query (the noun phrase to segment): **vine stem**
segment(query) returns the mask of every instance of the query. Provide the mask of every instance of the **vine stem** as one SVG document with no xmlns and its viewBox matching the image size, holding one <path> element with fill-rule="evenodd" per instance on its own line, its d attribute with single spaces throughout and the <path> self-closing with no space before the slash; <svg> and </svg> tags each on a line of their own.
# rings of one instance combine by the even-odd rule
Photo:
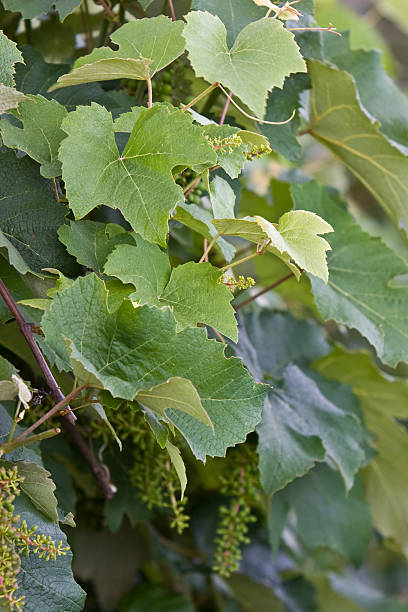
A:
<svg viewBox="0 0 408 612">
<path fill-rule="evenodd" d="M 274 289 L 287 280 L 289 280 L 293 275 L 293 273 L 289 273 L 289 274 L 276 281 L 256 294 L 247 299 L 243 301 L 235 307 L 236 312 L 237 311 L 248 304 L 255 300 L 269 291 Z"/>
<path fill-rule="evenodd" d="M 107 15 L 112 19 L 115 20 L 116 18 L 115 14 L 113 12 L 109 7 L 105 1 L 106 0 L 98 0 L 98 2 L 102 7 Z"/>
<path fill-rule="evenodd" d="M 47 413 L 43 414 L 40 418 L 17 437 L 12 442 L 18 442 L 24 439 L 47 420 L 53 416 L 61 410 L 88 385 L 83 384 L 72 391 L 64 398 L 50 409 Z"/>
<path fill-rule="evenodd" d="M 209 253 L 216 242 L 221 235 L 221 233 L 217 233 L 208 245 L 199 261 L 199 263 L 201 263 L 207 259 Z"/>
<path fill-rule="evenodd" d="M 232 90 L 230 90 L 225 103 L 222 113 L 219 123 L 220 126 L 223 125 L 226 117 L 229 105 L 231 100 L 232 94 Z"/>
<path fill-rule="evenodd" d="M 173 4 L 173 0 L 169 0 L 169 5 L 171 16 L 173 21 L 176 21 L 176 18 Z"/>
<path fill-rule="evenodd" d="M 34 338 L 33 330 L 31 324 L 27 322 L 21 314 L 15 302 L 3 281 L 0 278 L 0 294 L 10 311 L 13 315 L 21 332 L 25 338 L 43 374 L 54 400 L 57 402 L 63 401 L 64 397 L 49 367 Z M 70 410 L 67 414 L 67 419 L 71 424 L 75 423 L 76 419 L 75 415 Z"/>
<path fill-rule="evenodd" d="M 148 98 L 148 108 L 152 108 L 153 99 L 152 90 L 152 84 L 150 76 L 147 80 Z"/>
<path fill-rule="evenodd" d="M 61 433 L 61 428 L 53 428 L 19 441 L 16 439 L 11 441 L 4 444 L 0 447 L 0 456 L 10 453 L 19 448 L 26 446 L 35 442 L 39 442 L 46 439 L 53 437 Z"/>
</svg>

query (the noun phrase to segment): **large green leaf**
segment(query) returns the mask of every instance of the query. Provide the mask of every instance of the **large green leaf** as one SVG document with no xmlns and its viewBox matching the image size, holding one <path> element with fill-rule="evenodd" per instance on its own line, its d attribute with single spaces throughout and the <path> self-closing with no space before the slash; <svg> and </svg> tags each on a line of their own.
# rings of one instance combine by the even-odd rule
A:
<svg viewBox="0 0 408 612">
<path fill-rule="evenodd" d="M 64 221 L 67 211 L 63 205 L 56 202 L 51 182 L 41 178 L 38 165 L 27 157 L 23 158 L 17 158 L 13 151 L 1 154 L 0 160 L 0 246 L 7 248 L 9 261 L 20 273 L 25 274 L 29 271 L 39 275 L 44 267 L 53 267 L 68 273 L 76 270 L 75 264 L 59 241 L 57 235 L 57 229 Z"/>
<path fill-rule="evenodd" d="M 186 16 L 187 25 L 184 30 L 189 58 L 197 76 L 201 76 L 210 83 L 219 82 L 230 89 L 260 118 L 264 117 L 267 94 L 274 86 L 282 87 L 285 77 L 294 72 L 306 72 L 306 67 L 291 32 L 285 30 L 281 21 L 270 19 L 263 19 L 249 24 L 240 32 L 231 48 L 227 45 L 227 32 L 224 24 L 219 18 L 207 12 L 195 11 Z"/>
<path fill-rule="evenodd" d="M 355 474 L 365 462 L 370 437 L 356 414 L 356 410 L 352 403 L 356 401 L 351 392 L 344 386 L 339 394 L 338 388 L 320 388 L 314 380 L 294 365 L 289 365 L 284 371 L 282 384 L 271 392 L 265 406 L 261 424 L 258 427 L 259 442 L 258 449 L 260 464 L 261 481 L 266 493 L 271 494 L 284 487 L 293 480 L 309 471 L 317 461 L 323 461 L 327 458 L 333 460 L 342 476 L 347 491 L 353 487 Z"/>
<path fill-rule="evenodd" d="M 186 438 L 196 456 L 202 460 L 206 454 L 213 456 L 224 455 L 227 447 L 242 442 L 259 421 L 266 388 L 255 384 L 239 360 L 235 358 L 229 359 L 224 358 L 224 347 L 221 343 L 207 339 L 205 329 L 189 329 L 179 333 L 175 332 L 175 321 L 171 312 L 145 306 L 135 308 L 128 299 L 114 312 L 109 312 L 106 302 L 107 292 L 103 282 L 92 274 L 76 280 L 72 287 L 57 295 L 52 305 L 44 315 L 42 323 L 47 342 L 65 361 L 69 368 L 70 354 L 74 365 L 82 376 L 96 382 L 111 392 L 113 396 L 133 400 L 138 391 L 147 390 L 175 376 L 189 379 L 197 390 L 203 406 L 213 423 L 215 432 L 189 415 L 172 410 L 168 411 L 169 416 Z"/>
<path fill-rule="evenodd" d="M 1 29 L 0 32 L 0 84 L 11 87 L 14 87 L 14 75 L 15 71 L 14 66 L 17 62 L 23 62 L 23 58 L 21 53 L 17 48 L 16 43 L 7 38 Z"/>
<path fill-rule="evenodd" d="M 22 127 L 7 119 L 0 120 L 0 130 L 3 142 L 8 147 L 25 151 L 32 158 L 41 164 L 40 172 L 46 179 L 61 175 L 61 164 L 58 159 L 58 150 L 62 139 L 66 136 L 60 127 L 63 120 L 68 114 L 65 108 L 56 101 L 50 101 L 40 96 L 32 96 L 20 102 L 18 109 L 12 115 L 21 122 Z"/>
<path fill-rule="evenodd" d="M 107 47 L 96 48 L 91 54 L 77 58 L 72 72 L 59 78 L 56 85 L 51 89 L 95 81 L 111 80 L 118 78 L 125 78 L 145 80 L 172 62 L 183 53 L 185 44 L 182 35 L 183 25 L 181 21 L 172 22 L 169 18 L 162 15 L 158 17 L 138 20 L 127 23 L 112 34 L 111 39 L 119 48 L 115 51 Z"/>
<path fill-rule="evenodd" d="M 308 474 L 290 484 L 280 495 L 284 497 L 295 512 L 297 519 L 297 530 L 307 547 L 312 549 L 320 547 L 330 548 L 337 551 L 349 562 L 360 565 L 366 554 L 368 545 L 371 535 L 371 518 L 369 506 L 365 500 L 362 483 L 358 479 L 350 492 L 346 495 L 341 477 L 326 465 L 319 465 Z"/>
<path fill-rule="evenodd" d="M 5 8 L 10 11 L 21 12 L 23 19 L 30 19 L 41 16 L 42 14 L 47 13 L 54 7 L 58 10 L 61 20 L 65 19 L 80 3 L 80 0 L 29 0 L 29 3 L 25 0 L 4 0 L 3 3 Z"/>
<path fill-rule="evenodd" d="M 171 271 L 168 257 L 157 245 L 153 245 L 136 236 L 137 246 L 122 245 L 116 248 L 108 258 L 104 273 L 119 278 L 123 283 L 132 283 L 137 290 L 129 297 L 139 303 L 160 307 L 167 306 L 173 311 L 177 326 L 177 332 L 202 322 L 213 327 L 236 342 L 238 335 L 234 311 L 230 303 L 234 295 L 219 281 L 222 274 L 219 269 L 206 262 L 198 263 L 191 262 L 178 266 Z"/>
<path fill-rule="evenodd" d="M 394 538 L 398 545 L 408 554 L 408 497 L 405 484 L 405 472 L 397 467 L 408 460 L 408 436 L 405 428 L 400 426 L 393 417 L 406 420 L 408 416 L 407 402 L 408 398 L 408 385 L 405 380 L 393 380 L 380 374 L 368 355 L 363 353 L 345 353 L 338 348 L 314 366 L 328 378 L 343 381 L 352 386 L 354 391 L 359 398 L 369 428 L 376 436 L 376 448 L 378 453 L 373 462 L 364 471 L 367 498 L 371 505 L 374 523 L 377 529 L 386 537 Z"/>
<path fill-rule="evenodd" d="M 379 124 L 371 119 L 361 106 L 353 77 L 347 73 L 317 62 L 310 62 L 310 74 L 312 82 L 310 133 L 321 142 L 354 173 L 373 194 L 379 203 L 398 225 L 403 226 L 408 233 L 408 213 L 405 204 L 408 192 L 408 159 L 379 131 Z"/>
<path fill-rule="evenodd" d="M 279 224 L 273 224 L 260 216 L 250 217 L 242 219 L 214 219 L 213 224 L 221 235 L 234 235 L 259 244 L 268 243 L 268 250 L 284 261 L 293 272 L 298 279 L 300 275 L 299 268 L 309 272 L 320 278 L 327 284 L 328 278 L 328 272 L 326 260 L 326 251 L 330 250 L 330 246 L 326 240 L 318 235 L 332 232 L 334 228 L 322 218 L 305 211 L 298 210 L 286 213 L 280 217 Z"/>
<path fill-rule="evenodd" d="M 390 365 L 395 365 L 400 361 L 408 361 L 408 346 L 406 340 L 408 332 L 408 315 L 404 304 L 408 294 L 408 290 L 404 285 L 392 287 L 390 282 L 394 277 L 408 273 L 408 267 L 395 253 L 378 238 L 371 237 L 357 225 L 335 197 L 330 197 L 325 189 L 312 182 L 298 186 L 292 186 L 292 191 L 296 207 L 309 210 L 323 216 L 334 228 L 335 232 L 330 239 L 332 250 L 328 255 L 329 282 L 326 286 L 320 279 L 312 277 L 311 282 L 316 305 L 325 320 L 331 319 L 357 329 L 375 348 L 381 360 Z"/>
<path fill-rule="evenodd" d="M 111 223 L 106 224 L 93 221 L 83 220 L 82 221 L 70 222 L 70 225 L 64 225 L 59 228 L 58 233 L 59 240 L 66 246 L 68 252 L 77 259 L 78 263 L 87 267 L 98 273 L 103 273 L 105 264 L 109 255 L 118 244 L 134 244 L 136 239 L 119 225 Z"/>
<path fill-rule="evenodd" d="M 193 126 L 191 117 L 179 110 L 162 105 L 157 105 L 142 112 L 135 124 L 124 151 L 120 156 L 115 140 L 112 116 L 102 107 L 94 103 L 89 107 L 80 107 L 63 121 L 62 128 L 69 136 L 61 143 L 60 156 L 63 167 L 63 175 L 71 207 L 77 219 L 82 218 L 96 206 L 104 204 L 114 208 L 119 208 L 132 227 L 146 239 L 165 246 L 168 227 L 168 219 L 172 210 L 183 197 L 182 188 L 174 183 L 171 171 L 175 166 L 191 167 L 197 164 L 206 164 L 210 166 L 216 162 L 215 154 L 199 127 Z"/>
</svg>

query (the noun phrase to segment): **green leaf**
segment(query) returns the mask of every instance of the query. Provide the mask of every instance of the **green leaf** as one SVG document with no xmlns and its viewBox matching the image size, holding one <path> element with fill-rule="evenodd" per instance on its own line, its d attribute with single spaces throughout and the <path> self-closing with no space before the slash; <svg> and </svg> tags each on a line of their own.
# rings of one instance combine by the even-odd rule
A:
<svg viewBox="0 0 408 612">
<path fill-rule="evenodd" d="M 17 158 L 13 151 L 1 154 L 0 165 L 0 246 L 7 248 L 9 261 L 21 274 L 25 274 L 29 271 L 40 276 L 44 267 L 54 267 L 68 273 L 76 271 L 76 266 L 59 241 L 57 235 L 57 229 L 64 221 L 67 212 L 63 205 L 56 202 L 52 184 L 41 177 L 38 165 L 27 157 L 23 158 Z M 12 209 L 13 215 L 9 215 Z"/>
<path fill-rule="evenodd" d="M 379 130 L 379 124 L 371 120 L 361 106 L 353 77 L 345 72 L 314 62 L 310 62 L 310 72 L 312 87 L 310 133 L 323 144 L 353 172 L 371 192 L 390 217 L 408 232 L 408 214 L 404 203 L 408 193 L 408 159 L 396 148 L 388 140 Z"/>
<path fill-rule="evenodd" d="M 177 593 L 170 593 L 161 586 L 156 584 L 144 583 L 136 586 L 124 597 L 118 609 L 119 612 L 195 612 L 192 604 L 183 594 Z"/>
<path fill-rule="evenodd" d="M 261 481 L 266 493 L 271 494 L 284 487 L 295 478 L 304 474 L 312 468 L 316 461 L 323 461 L 327 458 L 333 460 L 342 477 L 347 491 L 352 488 L 355 475 L 365 461 L 369 448 L 368 443 L 370 437 L 353 409 L 353 395 L 348 389 L 343 387 L 340 397 L 336 387 L 328 391 L 327 387 L 321 389 L 313 379 L 294 365 L 288 365 L 283 373 L 281 386 L 270 393 L 265 405 L 262 421 L 258 427 L 260 468 Z"/>
<path fill-rule="evenodd" d="M 19 476 L 24 477 L 24 480 L 20 487 L 22 491 L 36 508 L 47 518 L 57 523 L 58 522 L 57 499 L 54 494 L 56 486 L 50 478 L 51 474 L 46 469 L 35 463 L 24 461 L 19 461 L 13 464 L 17 466 Z"/>
<path fill-rule="evenodd" d="M 306 67 L 292 34 L 284 28 L 282 23 L 273 19 L 262 19 L 249 24 L 240 32 L 231 48 L 227 46 L 227 33 L 223 22 L 217 17 L 206 12 L 198 11 L 187 14 L 186 18 L 187 24 L 184 29 L 190 61 L 197 76 L 202 77 L 210 83 L 220 82 L 237 96 L 260 118 L 264 117 L 267 94 L 274 86 L 282 87 L 285 77 L 294 72 L 306 72 Z"/>
<path fill-rule="evenodd" d="M 175 166 L 192 167 L 197 164 L 214 165 L 216 157 L 200 128 L 192 125 L 192 119 L 180 110 L 158 105 L 144 111 L 137 120 L 122 155 L 120 155 L 115 142 L 112 116 L 102 107 L 94 103 L 89 107 L 79 107 L 64 120 L 62 127 L 69 136 L 61 143 L 60 156 L 63 166 L 63 177 L 71 207 L 77 219 L 82 218 L 96 206 L 104 204 L 113 208 L 119 208 L 134 230 L 150 241 L 165 245 L 170 213 L 183 197 L 182 188 L 174 183 L 171 171 Z M 82 172 L 84 165 L 88 171 Z"/>
<path fill-rule="evenodd" d="M 394 22 L 403 32 L 408 33 L 408 17 L 406 11 L 406 5 L 404 0 L 377 0 L 376 5 L 376 9 L 383 15 Z"/>
<path fill-rule="evenodd" d="M 3 3 L 5 8 L 10 11 L 21 12 L 23 19 L 30 19 L 41 16 L 42 14 L 47 13 L 54 7 L 58 10 L 61 20 L 63 20 L 80 4 L 80 0 L 31 0 L 28 2 L 25 0 L 4 0 Z"/>
<path fill-rule="evenodd" d="M 326 612 L 364 612 L 364 609 L 357 605 L 350 599 L 338 593 L 331 587 L 329 579 L 325 577 L 313 577 L 313 583 L 317 590 L 317 597 L 319 605 L 319 609 L 323 610 Z"/>
<path fill-rule="evenodd" d="M 408 436 L 406 430 L 398 424 L 393 417 L 400 419 L 408 419 L 408 385 L 406 381 L 383 376 L 374 365 L 368 354 L 362 353 L 346 353 L 337 347 L 332 353 L 314 365 L 326 378 L 339 380 L 352 386 L 355 393 L 360 398 L 362 409 L 370 429 L 376 436 L 378 453 L 373 462 L 364 471 L 367 498 L 371 505 L 375 527 L 386 537 L 394 538 L 398 545 L 408 554 L 408 498 L 404 484 L 404 472 L 394 467 L 401 465 L 408 456 Z"/>
<path fill-rule="evenodd" d="M 233 298 L 231 291 L 224 285 L 218 282 L 222 274 L 219 269 L 206 262 L 199 263 L 189 262 L 173 269 L 170 280 L 159 299 L 160 304 L 167 305 L 172 308 L 177 324 L 177 331 L 193 326 L 198 322 L 211 326 L 234 341 L 238 341 L 238 333 L 234 310 L 230 303 Z"/>
<path fill-rule="evenodd" d="M 235 235 L 258 244 L 269 243 L 268 250 L 283 260 L 298 279 L 300 275 L 299 270 L 292 260 L 301 268 L 317 276 L 327 283 L 328 279 L 328 272 L 326 258 L 326 251 L 331 249 L 327 241 L 318 235 L 334 231 L 331 225 L 315 214 L 299 210 L 286 213 L 280 217 L 279 224 L 273 224 L 259 216 L 249 217 L 242 219 L 214 219 L 213 224 L 221 235 Z"/>
<path fill-rule="evenodd" d="M 56 85 L 51 90 L 61 87 L 94 81 L 109 80 L 119 78 L 127 78 L 141 80 L 145 80 L 154 76 L 154 74 L 172 62 L 183 53 L 185 47 L 182 33 L 184 24 L 180 21 L 172 21 L 163 15 L 154 18 L 140 19 L 128 23 L 118 29 L 111 35 L 111 40 L 119 47 L 115 52 L 108 47 L 96 48 L 91 54 L 77 58 L 72 72 L 59 78 Z"/>
<path fill-rule="evenodd" d="M 71 568 L 72 554 L 69 550 L 65 556 L 60 556 L 55 560 L 47 561 L 46 557 L 40 559 L 37 555 L 21 556 L 21 567 L 18 577 L 19 588 L 15 597 L 25 595 L 25 604 L 24 609 L 28 612 L 37 612 L 47 609 L 51 609 L 56 612 L 81 612 L 84 606 L 86 593 L 75 583 Z M 67 545 L 66 535 L 56 523 L 44 517 L 33 505 L 28 497 L 23 493 L 15 499 L 15 510 L 22 520 L 26 521 L 29 529 L 37 525 L 37 533 L 51 537 L 57 545 L 61 541 L 63 546 Z"/>
<path fill-rule="evenodd" d="M 256 6 L 253 0 L 236 0 L 233 4 L 230 2 L 220 2 L 217 0 L 193 0 L 192 5 L 192 9 L 202 11 L 206 11 L 214 15 L 218 16 L 225 26 L 227 31 L 227 44 L 231 46 L 242 29 L 251 23 L 264 17 L 266 13 L 265 9 Z"/>
<path fill-rule="evenodd" d="M 17 374 L 17 369 L 6 359 L 2 356 L 0 354 L 0 381 L 10 381 L 13 374 Z"/>
<path fill-rule="evenodd" d="M 105 274 L 119 278 L 123 283 L 131 283 L 137 291 L 129 296 L 141 305 L 147 304 L 151 306 L 161 306 L 159 299 L 170 279 L 171 269 L 168 257 L 159 247 L 144 240 L 135 233 L 133 240 L 136 244 L 117 246 L 108 257 L 104 270 Z"/>
<path fill-rule="evenodd" d="M 271 587 L 261 582 L 257 582 L 250 577 L 242 573 L 237 573 L 232 576 L 226 581 L 228 586 L 231 590 L 234 597 L 239 603 L 242 608 L 245 612 L 252 612 L 257 609 L 262 610 L 268 610 L 268 612 L 284 612 L 284 608 L 282 602 L 280 601 Z"/>
<path fill-rule="evenodd" d="M 68 252 L 75 257 L 78 263 L 92 269 L 97 273 L 102 274 L 108 257 L 118 244 L 134 244 L 135 240 L 132 235 L 117 224 L 109 223 L 100 223 L 93 221 L 84 220 L 75 222 L 71 221 L 69 225 L 63 225 L 59 228 L 58 233 L 59 240 L 66 246 Z"/>
<path fill-rule="evenodd" d="M 1 29 L 0 32 L 0 83 L 8 87 L 12 87 L 15 85 L 14 76 L 15 71 L 14 66 L 17 62 L 24 63 L 22 54 L 17 48 L 16 43 L 7 38 Z"/>
<path fill-rule="evenodd" d="M 185 498 L 184 497 L 185 490 L 187 483 L 187 479 L 185 465 L 183 460 L 179 449 L 167 440 L 165 447 L 170 457 L 172 463 L 177 473 L 180 482 L 181 488 L 181 499 Z"/>
<path fill-rule="evenodd" d="M 18 109 L 12 115 L 22 123 L 21 129 L 7 118 L 0 120 L 0 130 L 3 142 L 8 147 L 24 151 L 33 159 L 41 164 L 40 172 L 46 179 L 61 175 L 61 164 L 58 159 L 58 151 L 61 141 L 66 136 L 60 128 L 62 121 L 68 114 L 65 108 L 56 101 L 47 100 L 41 96 L 31 96 L 20 102 Z"/>
<path fill-rule="evenodd" d="M 57 295 L 52 305 L 44 315 L 42 325 L 46 340 L 50 347 L 60 355 L 69 367 L 70 357 L 66 341 L 70 344 L 72 359 L 81 366 L 89 378 L 94 378 L 115 397 L 133 400 L 138 392 L 147 390 L 174 377 L 188 378 L 197 390 L 202 404 L 214 426 L 215 433 L 208 427 L 189 415 L 172 410 L 168 411 L 170 418 L 188 441 L 196 457 L 204 460 L 206 454 L 213 456 L 223 456 L 227 447 L 241 442 L 259 421 L 266 388 L 255 384 L 238 358 L 226 359 L 224 355 L 225 346 L 218 342 L 207 339 L 205 329 L 195 328 L 176 333 L 174 317 L 170 311 L 144 306 L 135 308 L 128 299 L 114 312 L 109 312 L 106 303 L 107 293 L 103 282 L 92 274 L 76 280 L 72 287 Z"/>
<path fill-rule="evenodd" d="M 326 465 L 321 465 L 316 467 L 307 475 L 295 480 L 280 494 L 288 501 L 297 518 L 297 531 L 308 548 L 312 549 L 320 547 L 329 548 L 339 552 L 345 560 L 356 565 L 362 562 L 367 552 L 367 548 L 371 537 L 371 517 L 369 507 L 364 498 L 364 491 L 359 478 L 347 496 L 341 477 Z"/>
<path fill-rule="evenodd" d="M 407 265 L 387 246 L 378 238 L 371 237 L 357 225 L 335 197 L 330 197 L 324 189 L 312 181 L 301 186 L 293 186 L 292 191 L 296 207 L 310 210 L 325 217 L 334 228 L 335 232 L 331 238 L 332 251 L 328 254 L 329 282 L 326 286 L 318 279 L 312 277 L 311 282 L 316 305 L 322 316 L 327 320 L 331 319 L 357 329 L 373 345 L 382 361 L 392 366 L 401 361 L 408 361 L 408 349 L 406 338 L 408 331 L 408 315 L 403 305 L 408 293 L 408 288 L 391 288 L 388 282 L 396 276 L 407 273 Z"/>
<path fill-rule="evenodd" d="M 213 215 L 207 210 L 193 204 L 188 204 L 179 202 L 177 206 L 176 211 L 173 218 L 186 226 L 200 234 L 210 242 L 216 236 L 217 232 L 212 223 L 213 219 Z M 221 237 L 219 237 L 214 245 L 216 249 L 220 251 L 227 262 L 229 262 L 233 259 L 235 252 L 235 247 L 231 244 Z"/>
<path fill-rule="evenodd" d="M 190 380 L 178 377 L 174 377 L 147 390 L 139 391 L 136 395 L 136 400 L 145 407 L 167 420 L 168 419 L 167 410 L 178 410 L 190 415 L 202 423 L 214 429 L 213 425 L 201 402 L 200 398 L 196 389 Z"/>
<path fill-rule="evenodd" d="M 241 357 L 248 368 L 257 380 L 279 378 L 284 368 L 290 363 L 306 366 L 312 361 L 329 353 L 330 347 L 326 339 L 323 329 L 312 320 L 298 319 L 288 313 L 284 314 L 276 313 L 270 310 L 263 309 L 259 311 L 252 311 L 239 316 L 239 343 L 233 347 L 236 354 Z M 273 337 L 273 345 L 267 340 Z"/>
<path fill-rule="evenodd" d="M 26 96 L 21 92 L 12 87 L 10 87 L 0 84 L 0 115 L 3 114 L 6 110 L 17 108 L 19 104 Z"/>
</svg>

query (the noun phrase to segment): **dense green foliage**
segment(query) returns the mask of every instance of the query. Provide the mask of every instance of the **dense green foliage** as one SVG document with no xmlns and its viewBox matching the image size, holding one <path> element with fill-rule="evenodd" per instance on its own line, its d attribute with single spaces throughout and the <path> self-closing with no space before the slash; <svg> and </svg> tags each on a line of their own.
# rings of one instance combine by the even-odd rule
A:
<svg viewBox="0 0 408 612">
<path fill-rule="evenodd" d="M 352 11 L 332 0 L 273 3 L 269 0 L 2 0 L 0 7 L 0 563 L 0 609 L 13 611 L 236 612 L 259 610 L 297 612 L 407 612 L 408 490 L 405 472 L 408 459 L 408 136 L 408 101 L 386 71 L 396 71 L 392 55 L 378 32 L 368 32 Z M 397 1 L 378 2 L 375 10 L 407 29 L 406 9 Z M 387 70 L 372 45 L 384 48 Z"/>
</svg>

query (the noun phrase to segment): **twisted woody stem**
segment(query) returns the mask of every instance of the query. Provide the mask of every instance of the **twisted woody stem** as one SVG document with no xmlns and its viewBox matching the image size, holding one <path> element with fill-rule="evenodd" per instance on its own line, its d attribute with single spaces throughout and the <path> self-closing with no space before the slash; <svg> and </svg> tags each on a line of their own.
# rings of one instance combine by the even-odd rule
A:
<svg viewBox="0 0 408 612">
<path fill-rule="evenodd" d="M 110 482 L 109 473 L 106 466 L 98 462 L 93 453 L 92 449 L 84 440 L 75 426 L 76 417 L 70 409 L 68 405 L 69 400 L 77 395 L 82 388 L 78 388 L 66 397 L 62 393 L 49 367 L 34 338 L 33 330 L 31 324 L 26 321 L 20 312 L 13 298 L 2 280 L 0 278 L 0 294 L 14 317 L 21 332 L 25 338 L 41 370 L 49 388 L 53 398 L 57 403 L 49 412 L 41 417 L 40 421 L 43 422 L 55 413 L 59 412 L 64 406 L 67 411 L 65 415 L 60 418 L 65 431 L 73 443 L 77 448 L 90 468 L 105 498 L 109 499 L 113 497 L 115 490 L 114 486 Z M 34 430 L 29 428 L 22 437 Z M 41 423 L 38 422 L 34 424 L 35 428 Z"/>
</svg>

